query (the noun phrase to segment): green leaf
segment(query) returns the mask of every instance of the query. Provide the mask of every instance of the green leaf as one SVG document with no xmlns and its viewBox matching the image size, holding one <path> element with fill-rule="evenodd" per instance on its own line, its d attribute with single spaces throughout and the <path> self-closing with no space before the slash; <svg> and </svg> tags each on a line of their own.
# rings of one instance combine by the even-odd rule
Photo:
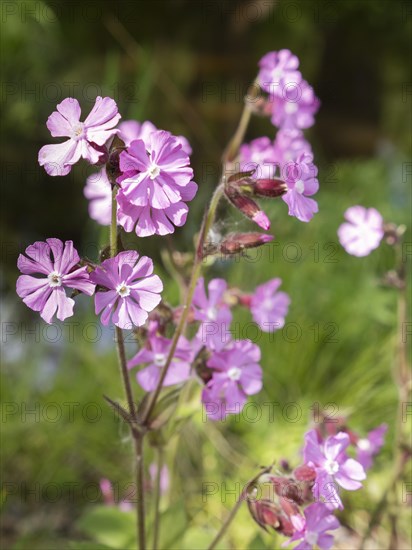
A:
<svg viewBox="0 0 412 550">
<path fill-rule="evenodd" d="M 106 547 L 125 550 L 128 548 L 134 549 L 136 545 L 135 526 L 135 520 L 133 512 L 125 512 L 113 506 L 96 506 L 89 510 L 79 521 L 78 524 L 79 529 L 92 538 Z"/>
</svg>

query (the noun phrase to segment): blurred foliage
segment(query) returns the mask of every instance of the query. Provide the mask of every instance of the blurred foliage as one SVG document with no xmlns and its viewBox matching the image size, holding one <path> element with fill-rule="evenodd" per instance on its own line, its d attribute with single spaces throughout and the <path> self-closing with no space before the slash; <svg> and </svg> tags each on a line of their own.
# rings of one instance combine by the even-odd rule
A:
<svg viewBox="0 0 412 550">
<path fill-rule="evenodd" d="M 77 297 L 77 316 L 63 324 L 47 327 L 15 298 L 16 257 L 28 243 L 51 236 L 73 239 L 80 251 L 92 257 L 107 240 L 107 232 L 89 220 L 82 188 L 89 169 L 80 164 L 65 178 L 50 178 L 37 165 L 37 149 L 51 140 L 44 123 L 58 101 L 74 94 L 87 112 L 96 95 L 112 95 L 118 102 L 123 118 L 151 119 L 158 126 L 188 137 L 194 149 L 193 164 L 200 188 L 185 227 L 174 235 L 176 249 L 190 250 L 204 204 L 218 178 L 220 154 L 237 123 L 246 86 L 255 77 L 257 60 L 267 51 L 288 47 L 300 57 L 303 73 L 323 102 L 315 127 L 308 132 L 320 171 L 319 213 L 309 225 L 288 217 L 283 201 L 265 202 L 277 241 L 244 258 L 216 262 L 206 276 L 223 276 L 246 291 L 273 276 L 279 276 L 292 299 L 287 328 L 272 337 L 255 333 L 248 314 L 240 310 L 235 316 L 235 336 L 255 339 L 262 348 L 265 388 L 255 401 L 262 404 L 263 417 L 254 421 L 242 415 L 220 424 L 205 422 L 199 406 L 199 387 L 193 387 L 176 420 L 176 434 L 167 445 L 167 462 L 172 475 L 172 489 L 162 499 L 162 548 L 205 548 L 235 502 L 233 492 L 263 465 L 284 458 L 298 465 L 299 452 L 314 402 L 335 404 L 340 412 L 350 413 L 353 427 L 363 433 L 385 420 L 390 426 L 387 442 L 362 492 L 346 495 L 347 507 L 340 519 L 358 531 L 363 531 L 389 477 L 397 395 L 391 379 L 396 343 L 396 291 L 381 286 L 380 278 L 393 264 L 393 253 L 385 244 L 364 260 L 347 256 L 337 244 L 336 231 L 346 207 L 357 203 L 378 208 L 387 220 L 406 223 L 411 194 L 407 175 L 410 102 L 408 52 L 411 23 L 404 1 L 281 2 L 220 1 L 122 2 L 54 0 L 49 2 L 3 2 L 2 10 L 2 182 L 3 368 L 1 392 L 3 407 L 3 547 L 16 549 L 94 548 L 126 548 L 133 538 L 133 516 L 114 508 L 99 508 L 98 481 L 105 476 L 125 492 L 132 478 L 128 431 L 106 406 L 102 394 L 122 401 L 122 390 L 117 370 L 112 331 L 102 329 L 93 314 L 91 300 Z M 259 532 L 244 506 L 221 548 L 279 548 L 282 539 Z M 139 249 L 155 258 L 158 273 L 165 279 L 167 301 L 178 304 L 178 285 L 161 261 L 162 238 L 139 241 Z M 219 231 L 251 227 L 226 206 Z M 268 121 L 254 119 L 247 138 L 274 134 Z M 387 547 L 390 526 L 384 522 L 376 532 L 375 547 Z M 399 508 L 402 540 L 408 548 L 408 511 Z M 267 402 L 279 403 L 272 422 L 264 415 Z M 219 493 L 204 495 L 204 483 L 218 483 Z M 296 409 L 302 414 L 293 422 L 284 417 Z M 137 345 L 129 338 L 126 349 L 132 355 Z M 148 486 L 148 509 L 154 503 Z M 154 459 L 150 450 L 147 465 Z"/>
</svg>

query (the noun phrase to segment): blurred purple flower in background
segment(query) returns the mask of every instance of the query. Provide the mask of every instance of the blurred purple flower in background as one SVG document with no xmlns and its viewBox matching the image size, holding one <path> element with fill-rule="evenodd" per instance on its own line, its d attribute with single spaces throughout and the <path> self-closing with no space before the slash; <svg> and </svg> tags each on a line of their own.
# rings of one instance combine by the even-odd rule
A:
<svg viewBox="0 0 412 550">
<path fill-rule="evenodd" d="M 380 213 L 374 208 L 365 208 L 359 205 L 348 208 L 343 215 L 348 222 L 342 224 L 338 229 L 338 237 L 341 244 L 349 254 L 360 257 L 367 256 L 370 252 L 378 247 L 384 235 L 383 219 Z"/>
</svg>

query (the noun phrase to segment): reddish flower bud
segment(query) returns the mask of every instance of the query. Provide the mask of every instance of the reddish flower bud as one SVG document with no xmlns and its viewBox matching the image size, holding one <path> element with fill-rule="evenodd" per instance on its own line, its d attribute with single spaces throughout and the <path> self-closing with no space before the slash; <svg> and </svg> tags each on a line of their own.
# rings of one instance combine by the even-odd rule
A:
<svg viewBox="0 0 412 550">
<path fill-rule="evenodd" d="M 272 235 L 268 235 L 255 232 L 251 233 L 232 233 L 227 236 L 223 241 L 220 246 L 220 252 L 224 254 L 235 254 L 240 252 L 246 249 L 258 247 L 268 242 L 272 241 L 274 237 Z"/>
<path fill-rule="evenodd" d="M 254 192 L 256 196 L 275 198 L 283 195 L 289 190 L 286 184 L 283 180 L 277 179 L 258 179 L 255 183 L 254 188 Z"/>
<path fill-rule="evenodd" d="M 256 202 L 249 197 L 242 194 L 229 185 L 225 190 L 226 196 L 233 205 L 247 217 L 259 225 L 262 229 L 267 230 L 270 228 L 270 222 L 266 215 L 260 208 Z"/>
<path fill-rule="evenodd" d="M 247 503 L 248 505 L 249 511 L 252 517 L 260 527 L 261 527 L 267 532 L 269 527 L 282 534 L 285 536 L 292 536 L 294 529 L 289 517 L 274 503 L 271 500 L 265 499 L 254 500 L 248 499 Z"/>
<path fill-rule="evenodd" d="M 312 468 L 306 465 L 301 465 L 303 466 L 300 466 L 294 470 L 294 474 L 295 478 L 299 481 L 305 481 L 307 482 L 314 481 L 316 477 L 316 471 Z"/>
</svg>

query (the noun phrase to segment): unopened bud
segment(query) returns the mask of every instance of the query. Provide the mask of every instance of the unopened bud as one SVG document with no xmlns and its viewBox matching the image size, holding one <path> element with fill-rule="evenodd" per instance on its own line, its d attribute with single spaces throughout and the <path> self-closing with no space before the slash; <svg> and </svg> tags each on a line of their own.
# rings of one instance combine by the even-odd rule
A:
<svg viewBox="0 0 412 550">
<path fill-rule="evenodd" d="M 316 471 L 312 468 L 311 467 L 306 465 L 304 465 L 297 467 L 294 471 L 294 475 L 297 481 L 305 481 L 307 482 L 314 481 L 316 477 Z"/>
<path fill-rule="evenodd" d="M 254 188 L 254 192 L 256 196 L 275 198 L 283 195 L 289 190 L 286 184 L 283 180 L 277 179 L 258 179 L 255 183 Z"/>
<path fill-rule="evenodd" d="M 256 202 L 251 199 L 251 198 L 240 193 L 231 187 L 226 187 L 225 192 L 226 196 L 233 205 L 247 217 L 253 221 L 263 229 L 267 231 L 270 227 L 270 222 L 266 215 L 260 208 Z"/>
<path fill-rule="evenodd" d="M 258 247 L 273 240 L 274 236 L 260 233 L 255 232 L 251 233 L 231 233 L 224 239 L 220 246 L 220 252 L 227 255 L 239 253 L 246 249 Z"/>
</svg>

